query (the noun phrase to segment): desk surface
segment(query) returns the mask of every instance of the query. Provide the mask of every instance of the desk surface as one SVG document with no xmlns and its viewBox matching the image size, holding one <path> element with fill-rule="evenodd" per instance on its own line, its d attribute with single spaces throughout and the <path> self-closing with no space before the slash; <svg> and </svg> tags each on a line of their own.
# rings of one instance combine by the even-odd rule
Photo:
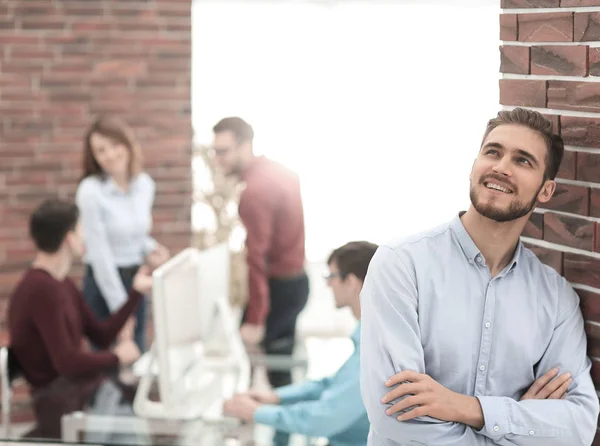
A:
<svg viewBox="0 0 600 446">
<path fill-rule="evenodd" d="M 241 426 L 231 419 L 208 423 L 201 420 L 168 420 L 146 419 L 135 416 L 133 407 L 136 385 L 126 383 L 116 375 L 97 375 L 75 380 L 59 379 L 48 387 L 33 393 L 33 403 L 36 420 L 36 427 L 24 435 L 10 432 L 2 434 L 0 440 L 31 442 L 42 441 L 56 443 L 69 443 L 101 445 L 154 445 L 193 446 L 201 445 L 212 446 L 246 445 L 253 444 L 253 426 Z"/>
</svg>

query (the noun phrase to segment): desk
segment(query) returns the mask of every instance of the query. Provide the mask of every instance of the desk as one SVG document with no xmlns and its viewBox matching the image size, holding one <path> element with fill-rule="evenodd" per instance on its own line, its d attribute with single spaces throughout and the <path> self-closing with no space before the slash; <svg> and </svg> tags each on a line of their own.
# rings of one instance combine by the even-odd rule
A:
<svg viewBox="0 0 600 446">
<path fill-rule="evenodd" d="M 258 444 L 254 441 L 254 426 L 226 422 L 215 424 L 207 424 L 199 420 L 191 421 L 154 420 L 142 419 L 134 416 L 98 415 L 80 411 L 62 416 L 62 442 L 73 443 L 115 445 L 140 445 L 209 446 L 245 446 Z"/>
<path fill-rule="evenodd" d="M 32 392 L 33 405 L 37 423 L 35 428 L 22 437 L 15 435 L 9 439 L 14 442 L 33 442 L 72 443 L 102 445 L 152 445 L 195 446 L 199 445 L 214 446 L 240 446 L 253 445 L 254 425 L 242 425 L 235 420 L 223 419 L 210 423 L 199 420 L 169 420 L 147 419 L 137 417 L 132 409 L 137 384 L 124 383 L 115 373 L 95 375 L 76 379 L 59 378 L 46 388 Z"/>
</svg>

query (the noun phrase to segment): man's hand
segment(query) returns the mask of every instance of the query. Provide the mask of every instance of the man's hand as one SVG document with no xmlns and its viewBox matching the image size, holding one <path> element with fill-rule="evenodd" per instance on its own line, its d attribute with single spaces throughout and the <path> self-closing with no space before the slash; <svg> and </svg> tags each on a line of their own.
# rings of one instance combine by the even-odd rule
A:
<svg viewBox="0 0 600 446">
<path fill-rule="evenodd" d="M 152 277 L 150 269 L 147 265 L 141 265 L 133 279 L 133 288 L 141 294 L 145 295 L 149 294 L 152 288 Z"/>
<path fill-rule="evenodd" d="M 386 411 L 387 416 L 413 408 L 397 417 L 398 421 L 406 421 L 417 417 L 428 416 L 443 421 L 458 422 L 469 425 L 480 430 L 484 424 L 483 412 L 477 398 L 467 396 L 451 391 L 434 380 L 428 375 L 408 370 L 399 373 L 390 378 L 385 384 L 388 387 L 397 386 L 382 398 L 382 403 L 386 404 L 401 397 L 407 397 L 392 405 Z"/>
<path fill-rule="evenodd" d="M 251 390 L 246 394 L 257 402 L 261 404 L 265 404 L 276 405 L 280 404 L 280 399 L 276 392 L 270 391 L 263 391 Z"/>
<path fill-rule="evenodd" d="M 254 414 L 261 404 L 247 395 L 243 394 L 238 394 L 224 403 L 223 410 L 225 415 L 237 418 L 245 422 L 249 423 L 254 420 Z"/>
<path fill-rule="evenodd" d="M 170 253 L 168 249 L 164 246 L 158 243 L 156 247 L 151 253 L 149 253 L 146 260 L 148 265 L 153 269 L 157 268 L 167 261 L 170 257 Z"/>
<path fill-rule="evenodd" d="M 571 375 L 570 373 L 564 373 L 557 377 L 559 370 L 558 368 L 554 368 L 536 380 L 525 394 L 521 397 L 520 401 L 531 399 L 563 399 L 566 395 L 568 388 L 572 382 Z"/>
<path fill-rule="evenodd" d="M 120 342 L 114 349 L 114 353 L 118 356 L 120 365 L 130 365 L 134 363 L 140 356 L 140 352 L 136 344 L 132 340 Z"/>
<path fill-rule="evenodd" d="M 240 334 L 244 343 L 254 346 L 259 344 L 263 340 L 265 331 L 265 327 L 262 325 L 257 325 L 245 323 L 240 327 Z"/>
</svg>

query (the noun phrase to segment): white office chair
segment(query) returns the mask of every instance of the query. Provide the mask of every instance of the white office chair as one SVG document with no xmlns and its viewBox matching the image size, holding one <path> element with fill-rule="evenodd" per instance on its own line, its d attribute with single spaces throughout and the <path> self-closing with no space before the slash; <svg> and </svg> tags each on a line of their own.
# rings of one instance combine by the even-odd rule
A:
<svg viewBox="0 0 600 446">
<path fill-rule="evenodd" d="M 0 347 L 0 383 L 2 414 L 2 429 L 3 433 L 2 438 L 9 438 L 10 433 L 11 421 L 12 385 L 13 381 L 21 375 L 21 367 L 10 347 Z"/>
</svg>

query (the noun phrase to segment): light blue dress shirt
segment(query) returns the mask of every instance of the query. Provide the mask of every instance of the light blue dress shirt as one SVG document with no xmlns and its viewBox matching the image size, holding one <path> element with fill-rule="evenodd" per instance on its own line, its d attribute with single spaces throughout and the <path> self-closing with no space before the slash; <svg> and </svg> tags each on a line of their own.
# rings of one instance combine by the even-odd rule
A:
<svg viewBox="0 0 600 446">
<path fill-rule="evenodd" d="M 274 427 L 278 431 L 304 435 L 310 437 L 328 437 L 331 446 L 366 446 L 369 427 L 366 411 L 361 398 L 359 381 L 360 347 L 360 323 L 352 335 L 354 350 L 351 356 L 334 376 L 318 381 L 310 381 L 300 384 L 286 386 L 276 390 L 281 400 L 281 405 L 263 405 L 255 413 L 254 422 Z"/>
<path fill-rule="evenodd" d="M 131 180 L 129 189 L 124 193 L 110 177 L 105 179 L 95 176 L 86 177 L 80 184 L 76 194 L 76 202 L 80 211 L 86 249 L 84 261 L 92 267 L 95 279 L 110 311 L 115 312 L 126 302 L 128 294 L 118 274 L 118 268 L 143 264 L 146 255 L 156 248 L 157 243 L 150 235 L 152 224 L 152 210 L 155 193 L 155 183 L 147 173 L 140 173 Z"/>
<path fill-rule="evenodd" d="M 599 409 L 598 397 L 590 376 L 591 363 L 586 354 L 586 337 L 578 297 L 568 282 L 551 268 L 541 263 L 534 254 L 520 243 L 510 264 L 493 279 L 482 255 L 457 216 L 448 224 L 400 242 L 381 246 L 372 259 L 362 292 L 361 385 L 363 398 L 371 424 L 369 446 L 411 445 L 446 446 L 512 445 L 533 446 L 589 446 L 596 432 Z M 425 417 L 403 422 L 385 414 L 385 409 L 395 402 L 384 405 L 380 400 L 389 389 L 383 384 L 388 378 L 404 369 L 427 374 L 450 390 L 479 398 L 486 424 L 479 432 L 466 425 Z M 519 400 L 534 381 L 554 367 L 572 373 L 573 381 L 564 400 Z"/>
</svg>

